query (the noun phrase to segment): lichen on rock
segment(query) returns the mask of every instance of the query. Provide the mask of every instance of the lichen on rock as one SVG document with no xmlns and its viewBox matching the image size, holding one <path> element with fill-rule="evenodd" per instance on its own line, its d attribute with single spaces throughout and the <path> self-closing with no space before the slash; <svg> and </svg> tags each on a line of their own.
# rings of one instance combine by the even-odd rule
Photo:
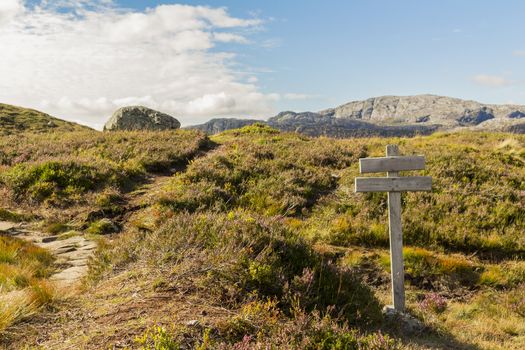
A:
<svg viewBox="0 0 525 350">
<path fill-rule="evenodd" d="M 180 128 L 180 122 L 170 115 L 142 106 L 130 106 L 126 107 L 123 107 L 115 111 L 104 127 L 104 131 L 131 130 L 159 130 L 176 129 Z"/>
</svg>

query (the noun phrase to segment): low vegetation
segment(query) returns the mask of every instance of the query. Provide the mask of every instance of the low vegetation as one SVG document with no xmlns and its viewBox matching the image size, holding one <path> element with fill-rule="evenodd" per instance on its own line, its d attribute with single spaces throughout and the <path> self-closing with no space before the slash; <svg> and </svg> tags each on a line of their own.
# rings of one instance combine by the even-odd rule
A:
<svg viewBox="0 0 525 350">
<path fill-rule="evenodd" d="M 46 281 L 54 269 L 53 263 L 54 259 L 49 252 L 30 243 L 18 239 L 0 235 L 0 333 L 14 322 L 30 315 L 43 306 L 49 305 L 53 298 L 53 293 L 52 288 Z"/>
<path fill-rule="evenodd" d="M 59 349 L 58 338 L 82 348 L 117 346 L 147 349 L 250 349 L 273 348 L 335 349 L 459 348 L 522 349 L 525 345 L 524 285 L 525 281 L 525 200 L 525 136 L 505 134 L 473 133 L 438 134 L 411 138 L 376 138 L 337 140 L 281 133 L 264 125 L 256 124 L 207 138 L 198 132 L 134 133 L 103 134 L 91 132 L 63 135 L 58 143 L 55 135 L 40 135 L 14 139 L 2 138 L 2 180 L 6 210 L 13 212 L 12 202 L 46 217 L 46 226 L 56 232 L 77 229 L 96 236 L 114 232 L 120 233 L 101 239 L 84 288 L 69 313 L 59 310 L 60 317 L 43 316 L 48 328 L 39 328 L 41 338 Z M 433 192 L 403 194 L 407 309 L 427 327 L 422 334 L 411 335 L 381 315 L 381 307 L 390 302 L 387 212 L 385 194 L 354 194 L 353 187 L 360 157 L 382 156 L 387 143 L 398 143 L 403 154 L 425 154 L 428 168 L 418 174 L 433 176 Z M 127 207 L 133 190 L 146 193 L 148 200 L 139 203 L 118 224 L 112 219 Z M 86 327 L 86 337 L 68 336 L 80 327 Z M 171 175 L 158 182 L 149 182 L 148 178 Z M 20 346 L 31 344 L 15 338 Z M 89 209 L 84 217 L 78 208 Z"/>
<path fill-rule="evenodd" d="M 122 208 L 118 206 L 120 197 L 148 180 L 152 173 L 169 172 L 178 166 L 183 166 L 200 151 L 210 145 L 204 134 L 193 131 L 151 132 L 125 132 L 103 133 L 93 131 L 64 133 L 28 134 L 0 138 L 0 190 L 3 194 L 1 202 L 4 208 L 24 208 L 27 213 L 35 213 L 51 221 L 59 222 L 76 221 L 92 221 L 93 217 L 111 214 L 116 215 Z"/>
<path fill-rule="evenodd" d="M 78 132 L 76 128 L 67 133 L 23 133 L 0 138 L 0 192 L 2 193 L 0 219 L 13 222 L 32 222 L 48 235 L 67 234 L 76 228 L 92 235 L 102 235 L 117 232 L 120 227 L 113 221 L 115 217 L 124 213 L 122 197 L 138 186 L 148 181 L 152 174 L 158 172 L 170 172 L 174 168 L 184 165 L 201 150 L 209 146 L 206 136 L 199 132 L 183 131 L 148 133 L 119 132 L 104 134 L 90 130 Z M 11 298 L 11 303 L 5 303 L 0 315 L 4 319 L 2 328 L 32 313 L 41 306 L 48 304 L 53 286 L 45 284 L 45 280 L 53 269 L 53 258 L 46 251 L 14 238 L 0 235 L 0 297 Z M 24 290 L 18 294 L 5 294 L 17 289 Z"/>
<path fill-rule="evenodd" d="M 0 236 L 0 291 L 11 291 L 27 287 L 41 279 L 49 276 L 53 269 L 52 265 L 53 261 L 53 257 L 45 250 L 19 239 L 4 236 Z"/>
<path fill-rule="evenodd" d="M 55 118 L 41 112 L 34 110 L 0 103 L 0 135 L 14 135 L 27 132 L 34 133 L 65 132 L 79 131 L 86 130 L 90 130 L 90 128 L 85 126 Z"/>
</svg>

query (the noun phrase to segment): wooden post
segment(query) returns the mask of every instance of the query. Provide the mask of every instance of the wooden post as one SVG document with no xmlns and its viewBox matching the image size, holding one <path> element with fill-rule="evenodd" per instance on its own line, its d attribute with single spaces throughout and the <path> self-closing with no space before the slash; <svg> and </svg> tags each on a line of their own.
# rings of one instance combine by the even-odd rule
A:
<svg viewBox="0 0 525 350">
<path fill-rule="evenodd" d="M 408 191 L 430 191 L 432 187 L 432 178 L 428 176 L 415 176 L 399 177 L 399 171 L 421 170 L 425 168 L 425 159 L 421 156 L 400 156 L 397 145 L 388 145 L 386 148 L 386 157 L 374 158 L 363 158 L 359 160 L 360 169 L 360 173 L 369 173 L 386 172 L 388 177 L 357 177 L 355 180 L 355 192 L 388 192 L 389 235 L 390 241 L 391 271 L 393 310 L 401 313 L 405 311 L 404 276 L 403 255 L 402 229 L 401 222 L 401 192 Z M 386 309 L 392 310 L 391 306 Z"/>
<path fill-rule="evenodd" d="M 390 239 L 392 296 L 394 309 L 399 312 L 404 312 L 405 308 L 404 274 L 404 272 L 401 215 L 401 192 L 388 192 L 389 233 Z M 388 145 L 386 148 L 386 156 L 388 157 L 399 156 L 398 145 Z M 398 177 L 398 171 L 387 171 L 387 177 Z"/>
</svg>

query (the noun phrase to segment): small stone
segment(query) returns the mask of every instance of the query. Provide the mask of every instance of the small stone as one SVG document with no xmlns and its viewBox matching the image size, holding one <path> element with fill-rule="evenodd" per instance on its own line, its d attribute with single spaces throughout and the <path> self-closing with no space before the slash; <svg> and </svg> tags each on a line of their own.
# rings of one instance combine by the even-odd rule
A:
<svg viewBox="0 0 525 350">
<path fill-rule="evenodd" d="M 383 314 L 386 320 L 390 322 L 396 322 L 400 327 L 403 332 L 407 334 L 415 334 L 420 333 L 425 330 L 426 326 L 420 321 L 416 318 L 409 314 L 405 312 L 400 312 L 394 309 L 393 305 L 388 305 L 383 308 Z"/>
<path fill-rule="evenodd" d="M 50 236 L 42 238 L 41 242 L 43 243 L 47 243 L 55 241 L 58 239 L 58 236 Z"/>
<path fill-rule="evenodd" d="M 200 325 L 200 322 L 197 320 L 191 320 L 187 322 L 186 321 L 186 326 L 191 327 L 195 327 Z"/>
</svg>

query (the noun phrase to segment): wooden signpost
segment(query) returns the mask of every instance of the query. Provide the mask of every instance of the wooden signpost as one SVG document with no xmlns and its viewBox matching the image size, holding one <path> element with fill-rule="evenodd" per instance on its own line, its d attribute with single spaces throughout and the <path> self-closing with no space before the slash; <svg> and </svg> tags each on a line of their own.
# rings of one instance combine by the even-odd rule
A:
<svg viewBox="0 0 525 350">
<path fill-rule="evenodd" d="M 431 191 L 432 178 L 427 176 L 414 176 L 400 177 L 398 171 L 421 170 L 425 168 L 425 160 L 423 156 L 399 156 L 398 145 L 388 145 L 386 148 L 386 157 L 376 158 L 364 158 L 360 159 L 360 173 L 369 173 L 386 172 L 388 177 L 383 177 L 355 178 L 355 192 L 388 192 L 388 204 L 389 222 L 392 292 L 393 304 L 395 311 L 404 312 L 405 308 L 404 271 L 402 244 L 401 209 L 401 192 L 408 191 Z"/>
</svg>

